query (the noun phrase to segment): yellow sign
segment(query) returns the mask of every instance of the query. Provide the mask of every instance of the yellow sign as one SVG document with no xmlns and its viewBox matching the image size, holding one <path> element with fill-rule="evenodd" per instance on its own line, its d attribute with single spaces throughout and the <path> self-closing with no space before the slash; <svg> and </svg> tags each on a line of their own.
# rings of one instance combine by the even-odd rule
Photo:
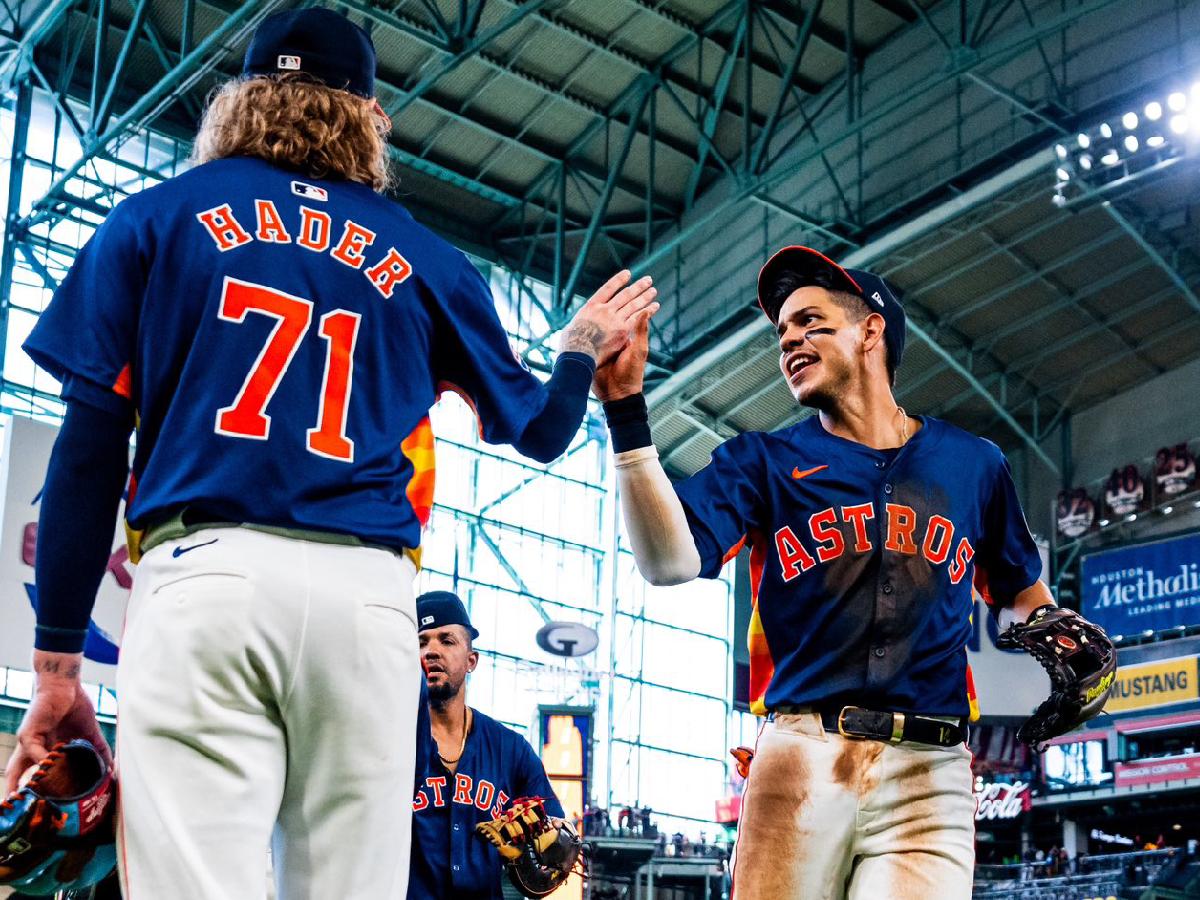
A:
<svg viewBox="0 0 1200 900">
<path fill-rule="evenodd" d="M 1194 656 L 1128 665 L 1123 665 L 1118 668 L 1112 693 L 1105 707 L 1105 712 L 1114 713 L 1149 708 L 1196 700 L 1200 695 L 1198 679 L 1198 657 Z"/>
</svg>

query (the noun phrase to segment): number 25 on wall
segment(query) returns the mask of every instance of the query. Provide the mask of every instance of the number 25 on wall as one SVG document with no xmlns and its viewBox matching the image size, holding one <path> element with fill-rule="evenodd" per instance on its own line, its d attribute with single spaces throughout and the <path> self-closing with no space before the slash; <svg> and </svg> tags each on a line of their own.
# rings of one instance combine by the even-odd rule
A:
<svg viewBox="0 0 1200 900">
<path fill-rule="evenodd" d="M 232 404 L 217 411 L 215 431 L 228 436 L 266 441 L 270 433 L 271 417 L 264 412 L 312 323 L 313 305 L 311 301 L 260 285 L 242 281 L 226 276 L 218 316 L 224 321 L 241 324 L 250 312 L 271 317 L 277 321 Z M 320 317 L 318 332 L 327 344 L 327 348 L 317 425 L 307 430 L 307 449 L 317 455 L 338 461 L 353 462 L 354 444 L 346 435 L 346 421 L 353 376 L 353 356 L 362 315 L 345 310 L 334 310 Z"/>
</svg>

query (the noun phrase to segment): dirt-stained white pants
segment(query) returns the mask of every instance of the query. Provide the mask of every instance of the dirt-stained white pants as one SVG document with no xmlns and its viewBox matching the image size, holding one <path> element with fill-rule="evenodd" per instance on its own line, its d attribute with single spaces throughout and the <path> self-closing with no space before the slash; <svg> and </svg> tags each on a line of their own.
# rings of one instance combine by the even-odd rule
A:
<svg viewBox="0 0 1200 900">
<path fill-rule="evenodd" d="M 970 900 L 974 859 L 974 802 L 969 751 L 962 745 L 949 748 L 913 743 L 888 744 L 879 741 L 850 739 L 825 731 L 817 714 L 779 715 L 763 726 L 745 789 L 733 866 L 733 900 Z"/>
<path fill-rule="evenodd" d="M 237 527 L 211 528 L 152 548 L 139 564 L 127 615 L 118 671 L 119 860 L 125 900 L 262 900 L 266 895 L 266 856 L 271 840 L 280 900 L 403 900 L 407 887 L 419 666 L 411 560 L 382 550 L 296 540 Z"/>
</svg>

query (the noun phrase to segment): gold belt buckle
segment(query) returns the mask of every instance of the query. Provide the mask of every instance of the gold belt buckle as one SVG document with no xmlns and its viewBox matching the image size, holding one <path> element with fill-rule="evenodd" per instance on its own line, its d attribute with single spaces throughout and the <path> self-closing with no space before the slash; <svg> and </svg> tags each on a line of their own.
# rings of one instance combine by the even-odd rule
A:
<svg viewBox="0 0 1200 900">
<path fill-rule="evenodd" d="M 837 723 L 839 735 L 851 739 L 866 739 L 863 735 L 848 733 L 844 728 L 844 718 L 847 712 L 860 710 L 862 708 L 849 706 L 844 706 L 839 713 Z"/>
<path fill-rule="evenodd" d="M 890 739 L 890 743 L 897 743 L 902 742 L 905 723 L 905 714 L 896 711 L 893 715 L 893 727 Z"/>
</svg>

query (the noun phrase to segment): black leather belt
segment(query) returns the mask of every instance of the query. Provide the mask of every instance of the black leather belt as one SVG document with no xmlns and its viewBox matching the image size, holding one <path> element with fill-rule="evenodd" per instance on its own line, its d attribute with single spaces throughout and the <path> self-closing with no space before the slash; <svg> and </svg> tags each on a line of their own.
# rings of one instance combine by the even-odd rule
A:
<svg viewBox="0 0 1200 900">
<path fill-rule="evenodd" d="M 839 733 L 847 738 L 877 740 L 892 743 L 915 742 L 947 747 L 963 743 L 967 736 L 965 727 L 938 719 L 909 713 L 876 711 L 854 706 L 822 708 L 808 708 L 803 711 L 819 713 L 824 727 L 827 731 Z M 774 712 L 782 714 L 801 711 L 795 708 L 779 707 Z"/>
</svg>

